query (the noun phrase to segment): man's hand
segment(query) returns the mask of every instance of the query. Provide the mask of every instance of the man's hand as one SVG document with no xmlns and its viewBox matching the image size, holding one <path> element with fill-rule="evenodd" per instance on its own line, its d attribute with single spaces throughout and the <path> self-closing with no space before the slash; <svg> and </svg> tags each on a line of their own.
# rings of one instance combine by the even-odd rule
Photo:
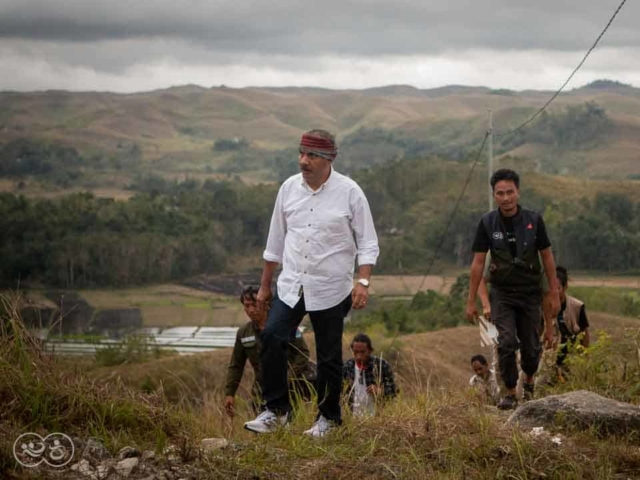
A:
<svg viewBox="0 0 640 480">
<path fill-rule="evenodd" d="M 256 299 L 257 306 L 260 311 L 268 310 L 272 299 L 272 294 L 270 286 L 261 285 L 258 292 Z"/>
<path fill-rule="evenodd" d="M 550 294 L 549 303 L 549 307 L 550 313 L 552 318 L 556 318 L 559 312 L 561 307 L 560 300 L 559 296 L 557 292 L 554 292 Z"/>
<path fill-rule="evenodd" d="M 361 309 L 365 307 L 367 303 L 369 294 L 368 289 L 359 283 L 357 283 L 352 292 L 352 307 L 355 309 Z"/>
<path fill-rule="evenodd" d="M 551 299 L 553 295 L 549 292 L 547 292 L 543 294 L 542 305 L 543 316 L 545 320 L 552 319 L 556 318 L 555 317 L 552 313 L 551 304 Z"/>
<path fill-rule="evenodd" d="M 383 392 L 383 390 L 381 386 L 374 384 L 371 385 L 367 387 L 367 392 L 375 397 L 380 396 Z"/>
<path fill-rule="evenodd" d="M 482 309 L 483 311 L 483 315 L 488 322 L 491 322 L 491 309 L 490 305 L 483 305 Z"/>
<path fill-rule="evenodd" d="M 235 415 L 235 401 L 233 396 L 225 396 L 224 401 L 224 407 L 226 412 L 230 417 L 234 417 Z"/>
<path fill-rule="evenodd" d="M 546 349 L 550 349 L 554 347 L 555 338 L 553 326 L 548 324 L 547 324 L 545 328 L 544 335 L 544 348 Z"/>
<path fill-rule="evenodd" d="M 469 322 L 475 325 L 475 321 L 478 316 L 478 314 L 475 299 L 473 300 L 469 299 L 467 302 L 466 311 L 466 317 Z"/>
</svg>

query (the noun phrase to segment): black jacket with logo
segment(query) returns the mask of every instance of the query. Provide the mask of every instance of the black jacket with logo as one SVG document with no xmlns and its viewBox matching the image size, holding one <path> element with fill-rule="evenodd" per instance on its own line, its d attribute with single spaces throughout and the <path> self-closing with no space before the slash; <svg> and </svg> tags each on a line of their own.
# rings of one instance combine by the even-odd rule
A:
<svg viewBox="0 0 640 480">
<path fill-rule="evenodd" d="M 510 219 L 511 228 L 505 228 L 505 220 L 498 209 L 483 215 L 480 225 L 484 230 L 489 243 L 488 247 L 491 252 L 491 262 L 489 266 L 489 280 L 492 285 L 500 289 L 525 292 L 529 291 L 533 292 L 540 291 L 542 268 L 538 251 L 547 247 L 548 240 L 541 216 L 536 212 L 519 208 L 518 213 Z M 509 243 L 509 236 L 515 237 L 515 254 Z M 537 238 L 541 229 L 544 233 L 544 239 Z"/>
</svg>

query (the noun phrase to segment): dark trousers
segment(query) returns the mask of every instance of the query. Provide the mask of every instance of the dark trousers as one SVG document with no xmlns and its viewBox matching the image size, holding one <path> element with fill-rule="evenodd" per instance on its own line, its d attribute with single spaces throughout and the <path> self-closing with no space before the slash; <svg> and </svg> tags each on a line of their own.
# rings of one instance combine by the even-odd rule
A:
<svg viewBox="0 0 640 480">
<path fill-rule="evenodd" d="M 516 387 L 518 379 L 518 371 L 516 361 L 516 351 L 520 348 L 521 358 L 521 369 L 529 376 L 533 376 L 538 369 L 541 351 L 540 334 L 541 299 L 539 292 L 527 293 L 506 291 L 493 287 L 490 292 L 491 317 L 498 331 L 498 350 L 500 374 L 507 389 L 512 389 Z"/>
<path fill-rule="evenodd" d="M 305 314 L 309 314 L 316 340 L 317 372 L 316 388 L 318 395 L 319 414 L 336 423 L 341 423 L 340 397 L 342 386 L 342 340 L 344 319 L 351 307 L 351 295 L 334 307 L 320 311 L 307 312 L 303 295 L 292 309 L 278 298 L 274 298 L 262 336 L 261 362 L 262 366 L 262 386 L 263 398 L 268 409 L 282 415 L 291 410 L 287 377 L 287 355 L 288 343 Z"/>
</svg>

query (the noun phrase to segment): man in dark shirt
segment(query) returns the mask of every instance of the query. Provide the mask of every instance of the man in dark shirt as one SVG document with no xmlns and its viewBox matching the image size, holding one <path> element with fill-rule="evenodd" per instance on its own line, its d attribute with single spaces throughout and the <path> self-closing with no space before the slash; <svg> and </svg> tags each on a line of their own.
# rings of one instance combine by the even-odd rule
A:
<svg viewBox="0 0 640 480">
<path fill-rule="evenodd" d="M 228 367 L 225 389 L 224 408 L 231 417 L 235 412 L 235 395 L 242 378 L 247 360 L 253 366 L 255 380 L 252 389 L 252 400 L 254 408 L 260 412 L 260 399 L 261 361 L 260 357 L 261 347 L 261 333 L 264 328 L 267 317 L 267 311 L 258 309 L 256 302 L 257 289 L 250 286 L 243 290 L 240 299 L 243 304 L 245 313 L 251 320 L 238 329 L 235 343 Z M 299 330 L 295 330 L 295 337 L 290 340 L 288 352 L 289 374 L 290 386 L 304 391 L 305 384 L 312 384 L 315 380 L 315 366 L 309 359 L 309 350 Z"/>
<path fill-rule="evenodd" d="M 347 392 L 349 405 L 355 416 L 363 416 L 375 413 L 376 404 L 381 400 L 391 398 L 396 395 L 396 387 L 393 372 L 388 362 L 380 357 L 373 355 L 373 349 L 370 337 L 363 333 L 359 333 L 353 339 L 351 343 L 352 358 L 345 362 L 343 366 L 343 378 Z"/>
<path fill-rule="evenodd" d="M 558 329 L 559 338 L 559 348 L 556 359 L 556 364 L 558 368 L 562 367 L 567 355 L 569 349 L 569 345 L 574 343 L 579 339 L 583 347 L 587 348 L 590 344 L 589 323 L 586 314 L 584 303 L 574 297 L 567 295 L 568 281 L 568 273 L 565 267 L 558 266 L 556 269 L 561 306 L 556 321 Z"/>
<path fill-rule="evenodd" d="M 517 406 L 516 389 L 518 378 L 516 351 L 521 348 L 521 367 L 525 374 L 524 389 L 525 398 L 533 398 L 534 376 L 538 368 L 541 349 L 540 343 L 541 291 L 542 265 L 550 286 L 550 312 L 554 317 L 559 309 L 559 299 L 557 293 L 554 258 L 542 216 L 535 212 L 521 208 L 518 203 L 519 195 L 519 175 L 512 170 L 502 168 L 492 175 L 491 184 L 498 209 L 484 215 L 479 223 L 473 246 L 474 257 L 471 268 L 469 293 L 466 310 L 467 319 L 472 322 L 477 318 L 476 295 L 482 278 L 487 251 L 492 252 L 489 268 L 491 319 L 498 331 L 498 348 L 500 372 L 508 393 L 497 406 L 502 409 L 512 409 Z M 546 319 L 545 341 L 551 345 L 553 335 L 550 318 Z"/>
</svg>

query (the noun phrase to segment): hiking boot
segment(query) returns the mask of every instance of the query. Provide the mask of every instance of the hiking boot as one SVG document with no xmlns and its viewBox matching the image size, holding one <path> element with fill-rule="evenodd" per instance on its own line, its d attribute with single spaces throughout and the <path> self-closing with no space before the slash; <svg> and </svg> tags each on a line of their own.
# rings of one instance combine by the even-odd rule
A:
<svg viewBox="0 0 640 480">
<path fill-rule="evenodd" d="M 530 401 L 534 399 L 534 389 L 535 385 L 532 383 L 523 382 L 523 401 L 525 402 Z"/>
<path fill-rule="evenodd" d="M 320 416 L 309 430 L 304 431 L 304 434 L 317 438 L 322 437 L 330 431 L 335 428 L 335 425 L 324 417 L 325 416 L 321 415 Z"/>
<path fill-rule="evenodd" d="M 498 403 L 497 408 L 501 410 L 511 410 L 516 409 L 517 405 L 517 400 L 515 395 L 508 394 L 510 395 L 507 395 Z"/>
<path fill-rule="evenodd" d="M 255 419 L 244 424 L 244 428 L 255 433 L 273 433 L 278 427 L 283 426 L 288 422 L 288 414 L 279 415 L 267 409 L 258 415 Z"/>
</svg>

